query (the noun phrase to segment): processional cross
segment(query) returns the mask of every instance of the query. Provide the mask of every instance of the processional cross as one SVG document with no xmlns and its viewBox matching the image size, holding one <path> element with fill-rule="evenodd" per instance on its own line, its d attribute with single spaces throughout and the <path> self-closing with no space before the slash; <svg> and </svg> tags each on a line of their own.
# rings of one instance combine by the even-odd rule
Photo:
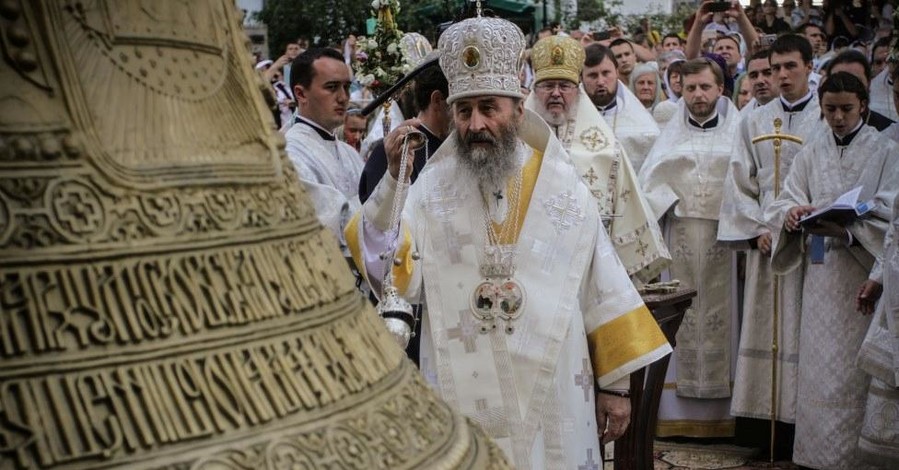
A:
<svg viewBox="0 0 899 470">
<path fill-rule="evenodd" d="M 773 303 L 772 336 L 771 354 L 772 366 L 771 389 L 770 430 L 771 435 L 769 460 L 772 464 L 774 460 L 775 426 L 777 403 L 777 366 L 779 311 L 780 296 L 779 291 L 779 276 L 774 273 L 773 282 Z M 753 144 L 758 144 L 772 139 L 774 148 L 774 192 L 775 200 L 780 195 L 780 178 L 781 156 L 783 140 L 787 140 L 802 145 L 803 139 L 797 136 L 781 133 L 782 119 L 774 118 L 774 132 L 757 136 L 751 139 Z"/>
</svg>

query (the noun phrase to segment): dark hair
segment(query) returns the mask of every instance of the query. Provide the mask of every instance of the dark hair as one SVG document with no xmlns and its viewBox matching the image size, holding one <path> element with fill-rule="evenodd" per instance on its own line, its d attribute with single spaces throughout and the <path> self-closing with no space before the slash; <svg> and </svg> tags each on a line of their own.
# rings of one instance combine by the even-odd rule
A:
<svg viewBox="0 0 899 470">
<path fill-rule="evenodd" d="M 851 49 L 842 52 L 828 62 L 826 66 L 827 75 L 829 75 L 835 66 L 839 64 L 858 64 L 862 66 L 864 70 L 865 79 L 869 84 L 871 81 L 871 75 L 872 73 L 871 66 L 864 54 L 857 50 Z"/>
<path fill-rule="evenodd" d="M 625 44 L 629 46 L 633 53 L 634 49 L 633 44 L 628 40 L 624 38 L 617 38 L 610 43 L 609 48 L 610 49 L 613 47 L 623 44 Z"/>
<path fill-rule="evenodd" d="M 585 58 L 584 67 L 592 67 L 598 65 L 606 58 L 610 60 L 617 70 L 618 65 L 617 61 L 612 52 L 611 49 L 598 43 L 593 43 L 585 48 Z"/>
<path fill-rule="evenodd" d="M 707 69 L 711 71 L 715 78 L 716 84 L 723 86 L 724 84 L 724 74 L 720 65 L 713 59 L 705 57 L 701 57 L 682 62 L 680 73 L 681 73 L 682 81 L 686 76 L 698 74 Z"/>
<path fill-rule="evenodd" d="M 664 43 L 666 39 L 670 38 L 674 38 L 678 40 L 678 42 L 679 44 L 681 40 L 679 36 L 675 33 L 668 33 L 663 37 L 661 42 Z"/>
<path fill-rule="evenodd" d="M 890 47 L 893 38 L 890 36 L 885 36 L 875 41 L 872 47 L 872 55 L 874 50 L 884 47 Z"/>
<path fill-rule="evenodd" d="M 413 89 L 414 101 L 418 112 L 423 111 L 429 107 L 431 94 L 435 91 L 439 91 L 443 94 L 444 98 L 448 97 L 448 82 L 442 70 L 439 66 L 432 66 L 422 72 L 414 79 Z"/>
<path fill-rule="evenodd" d="M 343 55 L 339 52 L 330 48 L 319 48 L 317 47 L 308 49 L 296 57 L 292 62 L 289 80 L 291 91 L 298 85 L 305 88 L 310 86 L 315 74 L 313 63 L 318 59 L 323 57 L 335 59 L 343 63 L 344 59 Z"/>
<path fill-rule="evenodd" d="M 810 28 L 818 28 L 818 31 L 821 31 L 826 37 L 827 33 L 824 33 L 824 27 L 818 25 L 814 23 L 807 23 L 803 25 L 798 26 L 794 32 L 797 34 L 805 34 L 805 31 Z"/>
<path fill-rule="evenodd" d="M 817 28 L 825 37 L 826 40 L 827 34 L 823 27 L 817 24 L 809 22 L 804 24 L 800 26 L 795 29 L 795 33 L 800 34 L 806 34 L 807 28 L 812 27 Z"/>
<path fill-rule="evenodd" d="M 727 34 L 722 36 L 718 36 L 714 41 L 715 46 L 718 42 L 722 40 L 731 40 L 736 44 L 738 53 L 741 49 L 741 43 L 740 39 L 736 36 L 732 34 Z"/>
<path fill-rule="evenodd" d="M 769 50 L 760 50 L 755 52 L 747 59 L 746 64 L 748 70 L 748 65 L 750 61 L 756 60 L 763 59 L 767 61 L 769 60 Z"/>
<path fill-rule="evenodd" d="M 769 60 L 772 54 L 785 54 L 798 51 L 803 61 L 807 64 L 812 62 L 813 58 L 813 50 L 810 42 L 803 36 L 796 34 L 789 33 L 780 36 L 776 39 L 769 50 Z"/>
<path fill-rule="evenodd" d="M 672 74 L 676 73 L 682 77 L 683 75 L 683 67 L 686 61 L 682 60 L 677 60 L 671 63 L 670 63 L 666 70 L 666 81 L 670 84 L 671 76 Z"/>
<path fill-rule="evenodd" d="M 821 85 L 818 88 L 818 93 L 819 101 L 823 101 L 823 97 L 825 93 L 837 93 L 846 92 L 855 94 L 860 100 L 867 103 L 869 100 L 869 94 L 867 89 L 858 77 L 848 72 L 838 72 L 832 75 L 828 75 Z"/>
</svg>

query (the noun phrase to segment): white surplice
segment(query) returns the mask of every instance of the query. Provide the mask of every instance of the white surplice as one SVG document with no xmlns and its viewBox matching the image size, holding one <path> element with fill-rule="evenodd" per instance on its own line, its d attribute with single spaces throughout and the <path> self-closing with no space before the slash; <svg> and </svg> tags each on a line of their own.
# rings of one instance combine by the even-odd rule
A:
<svg viewBox="0 0 899 470">
<path fill-rule="evenodd" d="M 399 267 L 393 268 L 397 286 L 406 298 L 415 299 L 420 291 L 425 305 L 422 332 L 422 371 L 446 401 L 480 424 L 518 468 L 589 468 L 600 461 L 593 386 L 606 387 L 627 377 L 630 373 L 670 353 L 671 349 L 627 275 L 601 225 L 596 203 L 557 139 L 538 115 L 528 111 L 522 129 L 521 159 L 540 164 L 533 184 L 523 177 L 522 200 L 530 198 L 517 240 L 516 271 L 514 276 L 526 294 L 522 317 L 512 323 L 515 332 L 507 335 L 500 320 L 496 329 L 479 332 L 480 321 L 472 315 L 472 293 L 481 281 L 478 260 L 486 244 L 484 202 L 476 182 L 458 162 L 453 134 L 439 149 L 411 187 L 404 209 L 401 253 L 419 252 L 420 260 L 403 256 Z M 383 272 L 375 256 L 389 232 L 390 206 L 398 183 L 388 173 L 346 231 L 357 264 L 364 264 L 371 282 Z"/>
<path fill-rule="evenodd" d="M 660 433 L 702 436 L 728 434 L 733 431 L 726 400 L 707 401 L 703 405 L 709 412 L 696 417 L 688 408 L 695 405 L 691 399 L 719 399 L 730 397 L 732 344 L 731 271 L 731 256 L 726 247 L 717 243 L 717 224 L 725 174 L 740 120 L 739 112 L 728 99 L 720 98 L 717 103 L 718 122 L 715 127 L 703 130 L 688 123 L 689 114 L 684 102 L 680 100 L 678 113 L 665 129 L 653 148 L 639 176 L 639 181 L 656 216 L 665 219 L 667 243 L 674 260 L 669 269 L 671 278 L 680 280 L 681 285 L 696 289 L 698 293 L 678 332 L 674 356 L 674 368 L 676 372 L 676 398 L 664 398 L 660 411 Z"/>
<path fill-rule="evenodd" d="M 899 115 L 895 107 L 893 99 L 893 86 L 889 81 L 889 67 L 884 67 L 883 71 L 871 80 L 869 105 L 872 110 L 881 114 L 894 121 L 899 121 Z"/>
<path fill-rule="evenodd" d="M 797 464 L 822 469 L 871 468 L 861 463 L 858 439 L 862 428 L 869 378 L 856 364 L 856 358 L 872 317 L 856 313 L 854 301 L 859 286 L 869 277 L 876 257 L 881 256 L 893 200 L 899 187 L 899 145 L 881 135 L 872 127 L 862 125 L 848 146 L 837 146 L 832 132 L 820 132 L 796 155 L 780 197 L 766 208 L 765 216 L 769 226 L 781 228 L 774 231 L 772 267 L 775 273 L 784 273 L 801 267 L 805 269 L 802 296 L 796 429 L 793 459 Z M 858 186 L 862 187 L 859 201 L 873 200 L 873 211 L 846 227 L 858 243 L 847 248 L 841 240 L 826 238 L 827 250 L 822 264 L 811 264 L 807 255 L 806 238 L 801 232 L 788 232 L 782 228 L 786 211 L 797 205 L 827 206 L 842 194 Z"/>
<path fill-rule="evenodd" d="M 718 239 L 734 248 L 747 250 L 741 329 L 731 408 L 732 415 L 760 419 L 769 419 L 771 407 L 773 316 L 773 275 L 770 269 L 769 258 L 750 246 L 749 241 L 769 231 L 764 219 L 764 210 L 774 201 L 775 161 L 773 141 L 769 140 L 753 144 L 752 139 L 758 136 L 774 134 L 774 119 L 782 119 L 782 133 L 796 136 L 806 142 L 827 126 L 820 121 L 820 109 L 817 97 L 813 95 L 802 111 L 791 113 L 785 111 L 780 99 L 776 99 L 744 115 L 730 160 L 719 220 Z M 799 321 L 802 279 L 802 270 L 795 270 L 779 278 L 777 380 L 776 420 L 790 423 L 795 421 L 799 342 Z M 794 157 L 804 145 L 782 139 L 780 169 L 780 182 L 785 181 Z"/>
<path fill-rule="evenodd" d="M 626 85 L 619 80 L 616 95 L 616 105 L 600 112 L 625 150 L 635 171 L 639 173 L 643 164 L 660 133 L 659 127 L 652 115 Z"/>
<path fill-rule="evenodd" d="M 660 228 L 637 182 L 637 177 L 626 152 L 596 108 L 590 104 L 589 97 L 580 87 L 576 116 L 553 129 L 597 203 L 600 214 L 618 255 L 629 274 L 645 282 L 652 280 L 669 264 L 671 257 L 662 237 Z M 536 110 L 539 104 L 535 95 L 531 94 L 524 104 L 527 109 Z"/>
<path fill-rule="evenodd" d="M 899 237 L 899 197 L 894 198 L 892 220 L 885 239 L 883 255 L 870 277 L 883 285 L 883 292 L 874 317 L 862 345 L 858 360 L 858 366 L 872 377 L 867 396 L 866 409 L 859 442 L 860 450 L 867 461 L 889 468 L 899 468 L 899 391 Z"/>
<path fill-rule="evenodd" d="M 295 123 L 286 133 L 286 153 L 295 167 L 303 185 L 312 200 L 319 221 L 337 237 L 344 252 L 346 254 L 343 230 L 350 216 L 361 207 L 358 195 L 358 184 L 364 164 L 354 148 L 338 139 L 326 140 L 311 126 L 315 124 Z M 319 126 L 318 131 L 325 132 Z"/>
</svg>

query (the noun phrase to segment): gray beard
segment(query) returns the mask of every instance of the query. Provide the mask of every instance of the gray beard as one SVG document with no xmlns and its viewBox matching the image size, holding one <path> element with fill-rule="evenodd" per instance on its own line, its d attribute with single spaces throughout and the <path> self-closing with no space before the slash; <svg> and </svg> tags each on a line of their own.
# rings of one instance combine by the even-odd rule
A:
<svg viewBox="0 0 899 470">
<path fill-rule="evenodd" d="M 536 108 L 538 113 L 550 127 L 559 127 L 575 119 L 577 110 L 579 105 L 580 95 L 578 94 L 573 97 L 569 106 L 565 112 L 554 113 L 549 111 L 543 104 L 543 102 L 538 100 Z"/>
<path fill-rule="evenodd" d="M 517 153 L 519 127 L 517 123 L 511 123 L 500 131 L 500 135 L 495 139 L 486 132 L 478 134 L 469 133 L 465 139 L 461 138 L 458 133 L 454 134 L 461 164 L 470 177 L 475 180 L 483 194 L 490 194 L 497 191 L 505 191 L 506 183 L 520 168 Z M 491 145 L 486 148 L 477 148 L 472 145 L 475 140 L 491 141 Z"/>
</svg>

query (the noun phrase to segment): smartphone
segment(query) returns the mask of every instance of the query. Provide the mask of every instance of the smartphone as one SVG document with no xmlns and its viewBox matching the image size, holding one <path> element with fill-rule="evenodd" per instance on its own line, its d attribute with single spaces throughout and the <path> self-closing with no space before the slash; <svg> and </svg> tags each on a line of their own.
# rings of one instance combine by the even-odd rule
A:
<svg viewBox="0 0 899 470">
<path fill-rule="evenodd" d="M 730 10 L 732 5 L 730 0 L 717 0 L 712 2 L 706 6 L 706 10 L 710 12 L 722 12 Z"/>
<path fill-rule="evenodd" d="M 600 41 L 607 40 L 611 38 L 611 34 L 609 30 L 604 31 L 592 33 L 592 36 L 595 41 Z"/>
</svg>

